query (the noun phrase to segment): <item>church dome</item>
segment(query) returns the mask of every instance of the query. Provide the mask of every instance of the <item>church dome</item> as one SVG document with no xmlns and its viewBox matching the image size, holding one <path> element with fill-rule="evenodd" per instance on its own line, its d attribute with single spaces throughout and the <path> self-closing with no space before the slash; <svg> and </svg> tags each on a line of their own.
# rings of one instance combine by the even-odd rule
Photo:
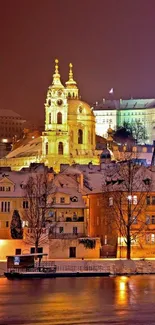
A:
<svg viewBox="0 0 155 325">
<path fill-rule="evenodd" d="M 86 116 L 90 116 L 94 117 L 94 121 L 95 119 L 95 117 L 93 111 L 92 112 L 90 105 L 85 102 L 75 99 L 68 99 L 68 114 L 71 115 L 79 115 L 80 117 L 80 114 Z"/>
</svg>

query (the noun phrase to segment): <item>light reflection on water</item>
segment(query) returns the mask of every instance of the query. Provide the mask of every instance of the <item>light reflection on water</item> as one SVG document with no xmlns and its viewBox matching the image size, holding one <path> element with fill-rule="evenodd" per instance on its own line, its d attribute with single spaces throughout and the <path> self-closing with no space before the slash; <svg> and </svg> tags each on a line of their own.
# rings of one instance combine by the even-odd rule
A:
<svg viewBox="0 0 155 325">
<path fill-rule="evenodd" d="M 128 324 L 135 324 L 151 325 L 155 324 L 155 312 L 154 308 L 155 296 L 155 276 L 150 276 L 113 277 L 99 278 L 72 278 L 24 280 L 18 280 L 10 281 L 4 278 L 0 278 L 0 325 L 58 325 L 66 325 L 117 324 L 125 325 Z"/>
</svg>

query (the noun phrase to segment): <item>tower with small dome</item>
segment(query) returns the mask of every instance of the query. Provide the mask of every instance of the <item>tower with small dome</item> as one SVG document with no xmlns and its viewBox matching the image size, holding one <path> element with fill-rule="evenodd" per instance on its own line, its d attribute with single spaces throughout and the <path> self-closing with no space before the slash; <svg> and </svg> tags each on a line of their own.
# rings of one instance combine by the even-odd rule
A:
<svg viewBox="0 0 155 325">
<path fill-rule="evenodd" d="M 69 76 L 68 80 L 65 84 L 65 86 L 61 83 L 61 79 L 59 71 L 58 60 L 55 60 L 55 72 L 53 75 L 53 79 L 52 84 L 48 88 L 45 104 L 45 130 L 42 135 L 42 155 L 48 165 L 52 165 L 54 168 L 61 163 L 87 163 L 91 161 L 98 162 L 98 158 L 95 151 L 96 146 L 95 135 L 95 117 L 91 108 L 87 103 L 79 99 L 79 90 L 73 75 L 73 65 L 69 63 Z"/>
</svg>

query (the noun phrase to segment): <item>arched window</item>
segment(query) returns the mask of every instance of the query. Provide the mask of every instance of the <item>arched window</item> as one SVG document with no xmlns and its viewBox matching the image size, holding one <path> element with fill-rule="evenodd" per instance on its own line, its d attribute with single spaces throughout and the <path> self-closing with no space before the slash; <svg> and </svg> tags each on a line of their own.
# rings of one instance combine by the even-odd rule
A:
<svg viewBox="0 0 155 325">
<path fill-rule="evenodd" d="M 57 114 L 57 124 L 62 124 L 62 114 L 63 113 L 59 112 Z"/>
<path fill-rule="evenodd" d="M 59 155 L 63 155 L 63 143 L 61 142 L 59 142 L 58 149 L 58 153 Z"/>
<path fill-rule="evenodd" d="M 83 144 L 83 132 L 80 128 L 78 131 L 78 144 Z"/>
<path fill-rule="evenodd" d="M 49 113 L 49 124 L 51 124 L 51 113 Z"/>
<path fill-rule="evenodd" d="M 46 155 L 48 155 L 48 142 L 46 142 L 45 149 Z"/>
</svg>

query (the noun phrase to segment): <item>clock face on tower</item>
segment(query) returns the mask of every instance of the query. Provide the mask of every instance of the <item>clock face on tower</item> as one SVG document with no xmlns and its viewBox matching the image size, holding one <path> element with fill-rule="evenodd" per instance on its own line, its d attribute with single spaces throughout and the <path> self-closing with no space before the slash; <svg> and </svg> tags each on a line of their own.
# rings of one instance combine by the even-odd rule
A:
<svg viewBox="0 0 155 325">
<path fill-rule="evenodd" d="M 63 101 L 60 99 L 57 100 L 57 105 L 60 106 L 63 104 Z"/>
</svg>

